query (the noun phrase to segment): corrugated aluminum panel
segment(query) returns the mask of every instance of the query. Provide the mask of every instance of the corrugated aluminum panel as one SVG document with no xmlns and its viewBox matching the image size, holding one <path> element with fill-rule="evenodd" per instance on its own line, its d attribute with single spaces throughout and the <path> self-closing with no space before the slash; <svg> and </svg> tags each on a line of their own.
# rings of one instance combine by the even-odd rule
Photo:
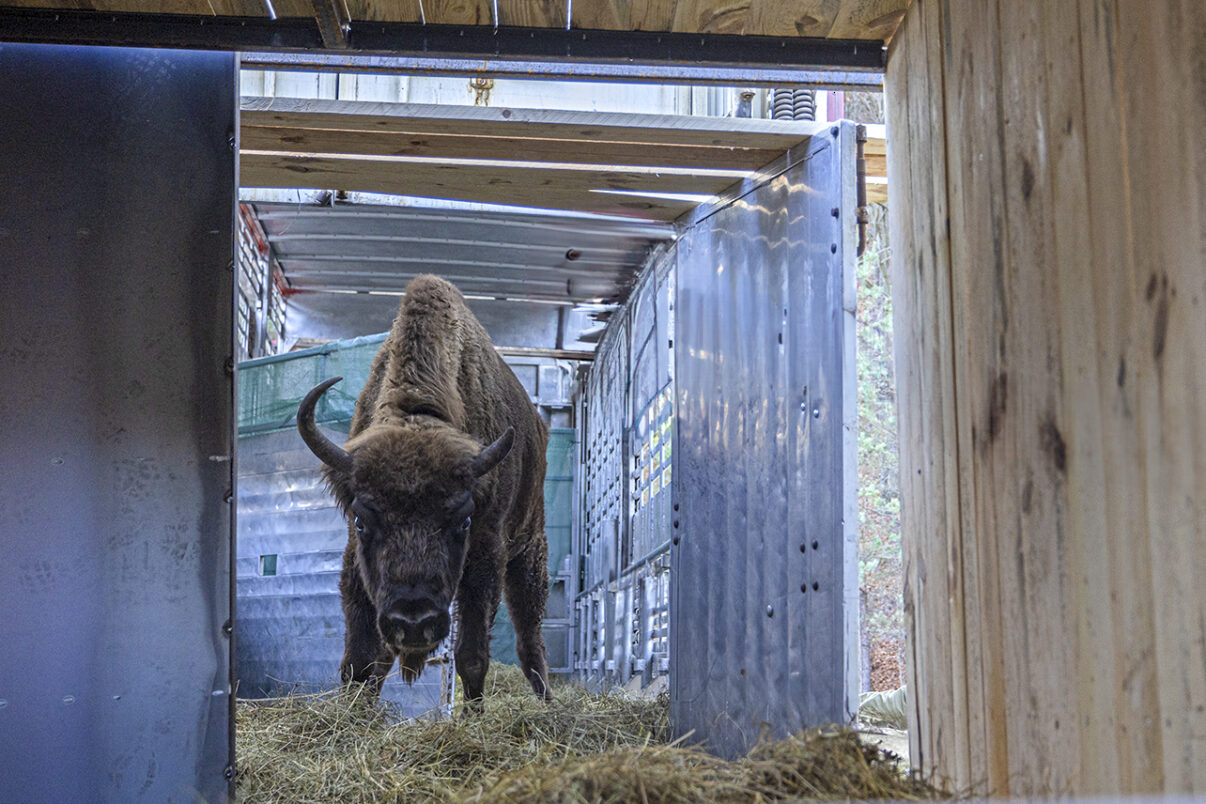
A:
<svg viewBox="0 0 1206 804">
<path fill-rule="evenodd" d="M 233 732 L 230 680 L 233 389 L 228 367 L 233 351 L 235 155 L 228 141 L 236 127 L 235 58 L 232 54 L 0 45 L 0 185 L 0 261 L 5 271 L 0 303 L 0 417 L 6 425 L 0 444 L 0 531 L 5 534 L 4 560 L 0 564 L 0 801 L 226 801 Z"/>
<path fill-rule="evenodd" d="M 673 490 L 677 526 L 671 577 L 671 717 L 676 734 L 692 733 L 719 754 L 736 755 L 749 748 L 766 726 L 777 737 L 804 726 L 850 721 L 856 710 L 858 656 L 854 438 L 854 126 L 845 124 L 813 137 L 804 155 L 781 175 L 739 197 L 692 227 L 678 244 L 675 356 L 678 417 Z"/>
<path fill-rule="evenodd" d="M 464 209 L 430 209 L 366 204 L 326 206 L 276 204 L 259 202 L 253 205 L 293 291 L 326 292 L 336 291 L 401 292 L 410 279 L 421 273 L 437 273 L 455 284 L 468 296 L 570 302 L 623 298 L 653 244 L 673 238 L 673 226 L 604 216 L 507 213 Z"/>
</svg>

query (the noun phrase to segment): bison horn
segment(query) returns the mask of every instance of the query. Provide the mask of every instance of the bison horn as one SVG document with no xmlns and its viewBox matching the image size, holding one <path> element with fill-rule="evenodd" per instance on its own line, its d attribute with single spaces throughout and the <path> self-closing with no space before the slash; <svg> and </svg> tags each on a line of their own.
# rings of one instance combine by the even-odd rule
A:
<svg viewBox="0 0 1206 804">
<path fill-rule="evenodd" d="M 334 377 L 323 382 L 311 389 L 305 396 L 299 406 L 297 417 L 297 427 L 302 438 L 311 451 L 326 464 L 337 470 L 350 475 L 353 467 L 352 455 L 333 442 L 319 430 L 315 422 L 314 411 L 318 399 L 333 385 L 342 380 L 342 377 Z"/>
<path fill-rule="evenodd" d="M 488 472 L 500 463 L 507 455 L 514 444 L 515 436 L 513 427 L 508 427 L 506 431 L 495 441 L 480 452 L 473 461 L 471 469 L 475 476 L 481 476 Z"/>
</svg>

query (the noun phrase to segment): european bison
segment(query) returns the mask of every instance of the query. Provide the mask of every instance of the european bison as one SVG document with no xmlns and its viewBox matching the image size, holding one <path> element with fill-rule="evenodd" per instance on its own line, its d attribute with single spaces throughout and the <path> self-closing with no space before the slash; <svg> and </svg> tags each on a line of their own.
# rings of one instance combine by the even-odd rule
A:
<svg viewBox="0 0 1206 804">
<path fill-rule="evenodd" d="M 550 698 L 544 642 L 541 631 L 548 586 L 543 496 L 548 431 L 518 380 L 494 349 L 488 334 L 467 307 L 460 292 L 448 282 L 428 274 L 410 281 L 391 331 L 373 360 L 368 380 L 360 393 L 345 448 L 334 443 L 314 425 L 314 406 L 337 377 L 312 388 L 298 408 L 298 429 L 307 446 L 325 463 L 324 474 L 350 525 L 340 584 L 347 636 L 340 674 L 344 681 L 368 682 L 376 692 L 397 657 L 405 680 L 417 679 L 427 658 L 450 631 L 449 607 L 455 598 L 460 618 L 455 663 L 468 701 L 480 702 L 489 661 L 489 634 L 503 587 L 515 631 L 519 664 L 537 694 Z"/>
</svg>

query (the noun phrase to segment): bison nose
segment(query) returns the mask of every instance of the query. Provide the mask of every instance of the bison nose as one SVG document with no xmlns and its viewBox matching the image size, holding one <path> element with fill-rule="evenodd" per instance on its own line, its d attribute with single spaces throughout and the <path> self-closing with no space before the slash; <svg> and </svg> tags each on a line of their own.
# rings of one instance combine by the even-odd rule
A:
<svg viewBox="0 0 1206 804">
<path fill-rule="evenodd" d="M 427 597 L 395 599 L 379 618 L 379 626 L 383 635 L 397 646 L 433 647 L 448 634 L 449 626 L 448 613 L 438 608 L 433 600 Z"/>
</svg>

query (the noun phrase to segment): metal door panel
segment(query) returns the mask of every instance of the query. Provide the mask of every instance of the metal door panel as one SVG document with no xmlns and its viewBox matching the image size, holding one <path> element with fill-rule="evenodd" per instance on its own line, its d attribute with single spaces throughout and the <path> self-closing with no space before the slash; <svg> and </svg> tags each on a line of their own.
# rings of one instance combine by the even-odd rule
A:
<svg viewBox="0 0 1206 804">
<path fill-rule="evenodd" d="M 227 766 L 231 761 L 230 641 L 233 450 L 233 232 L 235 201 L 236 58 L 233 54 L 0 45 L 0 186 L 0 262 L 4 275 L 0 306 L 0 411 L 6 434 L 0 441 L 0 529 L 5 535 L 5 559 L 0 564 L 0 756 L 0 801 L 222 801 L 228 796 Z"/>
<path fill-rule="evenodd" d="M 847 303 L 853 289 L 854 127 L 845 124 L 815 136 L 794 165 L 691 227 L 678 244 L 675 356 L 677 407 L 673 493 L 679 543 L 672 549 L 671 708 L 675 732 L 690 732 L 720 754 L 737 755 L 750 747 L 764 728 L 781 737 L 803 726 L 849 721 L 855 711 L 857 686 L 857 589 L 853 501 L 854 423 L 853 306 Z"/>
</svg>

